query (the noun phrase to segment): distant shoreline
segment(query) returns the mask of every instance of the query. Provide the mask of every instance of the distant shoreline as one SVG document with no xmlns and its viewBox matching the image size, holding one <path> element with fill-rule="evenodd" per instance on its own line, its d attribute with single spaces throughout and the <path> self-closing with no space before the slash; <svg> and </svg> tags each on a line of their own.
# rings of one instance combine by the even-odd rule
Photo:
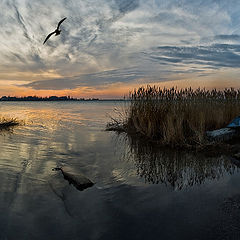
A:
<svg viewBox="0 0 240 240">
<path fill-rule="evenodd" d="M 37 97 L 33 96 L 23 97 L 18 97 L 2 96 L 0 99 L 0 101 L 4 101 L 2 102 L 8 101 L 15 102 L 13 101 L 36 102 L 34 101 L 41 102 L 46 101 L 50 102 L 55 101 L 92 101 L 126 101 L 126 99 L 106 99 L 90 98 L 84 99 L 86 98 L 74 98 L 67 96 L 59 97 L 55 96 L 45 97 Z"/>
</svg>

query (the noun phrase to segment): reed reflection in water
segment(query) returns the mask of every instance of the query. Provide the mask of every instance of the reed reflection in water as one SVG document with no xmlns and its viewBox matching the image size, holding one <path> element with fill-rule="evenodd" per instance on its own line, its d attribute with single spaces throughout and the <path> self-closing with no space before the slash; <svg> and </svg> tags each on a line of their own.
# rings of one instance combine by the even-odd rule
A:
<svg viewBox="0 0 240 240">
<path fill-rule="evenodd" d="M 162 183 L 166 185 L 169 185 L 176 189 L 180 190 L 186 187 L 203 184 L 208 180 L 218 180 L 226 174 L 232 175 L 237 170 L 237 166 L 232 163 L 229 157 L 224 155 L 208 156 L 204 153 L 198 152 L 169 149 L 160 147 L 156 144 L 145 141 L 141 139 L 122 134 L 118 136 L 118 141 L 125 145 L 126 150 L 122 156 L 124 160 L 132 160 L 136 163 L 137 173 L 140 177 L 144 178 L 146 182 L 154 184 Z"/>
<path fill-rule="evenodd" d="M 229 162 L 227 156 L 208 157 L 203 154 L 199 154 L 161 149 L 138 139 L 128 139 L 124 134 L 117 138 L 115 133 L 104 131 L 109 118 L 106 113 L 111 112 L 115 106 L 115 102 L 85 102 L 37 103 L 33 102 L 21 103 L 2 102 L 0 107 L 2 115 L 16 118 L 25 121 L 25 125 L 18 126 L 10 133 L 0 134 L 0 174 L 1 178 L 0 187 L 0 239 L 32 239 L 36 240 L 49 239 L 55 240 L 64 239 L 114 239 L 118 240 L 127 239 L 215 239 L 216 233 L 211 229 L 224 229 L 217 219 L 225 223 L 228 215 L 229 222 L 233 227 L 226 231 L 228 235 L 239 233 L 232 228 L 239 225 L 238 217 L 232 224 L 231 215 L 222 211 L 221 206 L 224 201 L 239 194 L 240 177 L 236 167 Z M 69 166 L 90 179 L 96 185 L 81 192 L 68 183 L 59 172 L 51 171 L 56 166 Z M 239 214 L 234 208 L 229 210 L 231 214 Z M 173 189 L 188 189 L 185 191 L 173 191 Z M 229 203 L 228 209 L 232 207 Z M 117 142 L 113 141 L 116 137 Z"/>
</svg>

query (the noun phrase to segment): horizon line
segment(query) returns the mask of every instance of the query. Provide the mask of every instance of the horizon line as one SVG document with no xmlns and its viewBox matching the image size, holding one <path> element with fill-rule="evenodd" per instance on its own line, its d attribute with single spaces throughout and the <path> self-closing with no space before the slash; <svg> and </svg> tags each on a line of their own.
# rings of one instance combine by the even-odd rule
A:
<svg viewBox="0 0 240 240">
<path fill-rule="evenodd" d="M 41 97 L 43 96 L 31 96 L 33 95 L 25 96 L 9 96 L 3 95 L 1 96 L 0 97 L 0 101 L 90 101 L 88 100 L 95 101 L 100 101 L 119 100 L 126 100 L 126 98 L 125 97 L 119 98 L 105 98 L 87 97 L 81 97 L 65 96 L 67 95 L 60 96 L 52 95 Z"/>
</svg>

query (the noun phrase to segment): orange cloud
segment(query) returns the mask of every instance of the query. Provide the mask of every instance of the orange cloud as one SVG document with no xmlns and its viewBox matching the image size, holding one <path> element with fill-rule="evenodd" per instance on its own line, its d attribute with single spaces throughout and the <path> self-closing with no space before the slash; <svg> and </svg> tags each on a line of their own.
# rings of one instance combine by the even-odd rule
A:
<svg viewBox="0 0 240 240">
<path fill-rule="evenodd" d="M 213 76 L 203 77 L 198 77 L 191 76 L 191 78 L 184 79 L 176 81 L 156 82 L 149 82 L 149 80 L 144 79 L 140 79 L 134 83 L 113 83 L 108 85 L 100 86 L 92 86 L 80 87 L 75 89 L 53 90 L 37 90 L 25 87 L 20 87 L 15 84 L 21 84 L 24 82 L 6 80 L 8 81 L 0 81 L 0 96 L 40 96 L 42 97 L 55 95 L 56 96 L 70 96 L 78 98 L 98 98 L 102 99 L 121 98 L 124 96 L 128 96 L 129 92 L 130 91 L 141 86 L 145 86 L 148 84 L 152 85 L 156 85 L 163 88 L 164 87 L 168 88 L 172 87 L 183 88 L 190 87 L 194 88 L 203 87 L 210 89 L 214 88 L 221 89 L 233 87 L 236 88 L 240 88 L 240 82 L 238 79 L 238 75 L 234 73 L 234 72 L 230 74 L 225 72 L 221 72 L 223 73 Z"/>
</svg>

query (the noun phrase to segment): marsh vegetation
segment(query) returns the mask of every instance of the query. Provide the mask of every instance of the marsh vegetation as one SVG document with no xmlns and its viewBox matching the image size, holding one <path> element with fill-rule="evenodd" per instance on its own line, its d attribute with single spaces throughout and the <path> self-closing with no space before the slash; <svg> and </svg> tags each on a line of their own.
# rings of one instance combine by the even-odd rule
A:
<svg viewBox="0 0 240 240">
<path fill-rule="evenodd" d="M 20 124 L 20 121 L 15 118 L 12 118 L 0 117 L 0 131 L 3 130 L 7 130 L 12 129 L 10 128 L 16 126 Z"/>
<path fill-rule="evenodd" d="M 107 130 L 124 131 L 130 134 L 138 135 L 153 141 L 157 141 L 164 145 L 178 146 L 197 145 L 202 145 L 207 143 L 205 132 L 224 127 L 230 123 L 236 116 L 240 115 L 240 89 L 236 90 L 232 88 L 223 90 L 208 90 L 199 88 L 195 90 L 191 88 L 181 89 L 174 88 L 168 89 L 155 86 L 148 86 L 137 89 L 129 93 L 129 100 L 127 106 L 119 113 L 118 117 L 112 117 L 112 121 L 107 126 Z"/>
</svg>

